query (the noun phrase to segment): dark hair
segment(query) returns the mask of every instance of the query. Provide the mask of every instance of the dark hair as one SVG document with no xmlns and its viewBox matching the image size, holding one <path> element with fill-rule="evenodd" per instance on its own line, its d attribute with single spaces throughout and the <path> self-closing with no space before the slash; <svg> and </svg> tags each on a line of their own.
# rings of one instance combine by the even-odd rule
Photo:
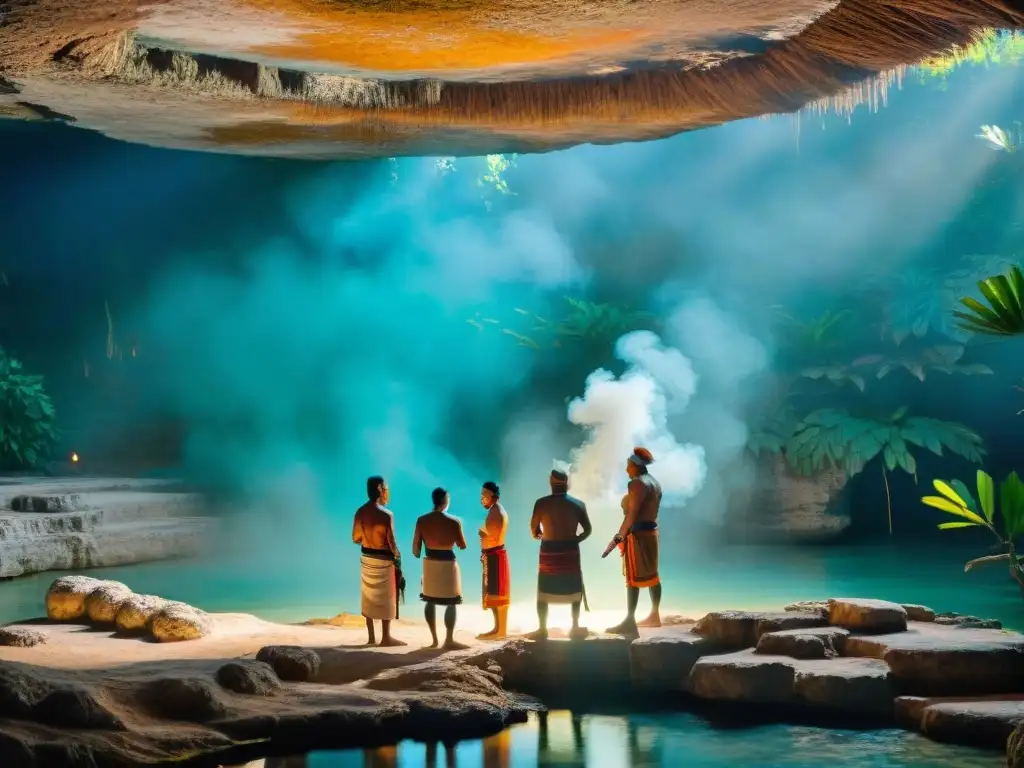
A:
<svg viewBox="0 0 1024 768">
<path fill-rule="evenodd" d="M 381 497 L 383 488 L 385 484 L 385 479 L 380 476 L 372 476 L 367 479 L 367 493 L 369 501 L 376 501 Z"/>
<path fill-rule="evenodd" d="M 435 507 L 440 506 L 448 496 L 448 491 L 441 487 L 436 487 L 431 494 L 432 501 Z"/>
<path fill-rule="evenodd" d="M 500 498 L 500 488 L 494 481 L 488 481 L 482 484 L 483 489 L 489 491 L 496 498 Z"/>
</svg>

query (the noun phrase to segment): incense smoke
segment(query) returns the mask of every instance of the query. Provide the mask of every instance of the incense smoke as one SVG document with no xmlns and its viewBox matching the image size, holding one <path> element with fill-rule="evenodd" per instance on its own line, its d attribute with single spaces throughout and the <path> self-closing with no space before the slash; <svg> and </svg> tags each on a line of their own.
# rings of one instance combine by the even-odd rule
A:
<svg viewBox="0 0 1024 768">
<path fill-rule="evenodd" d="M 670 416 L 678 416 L 684 411 L 697 387 L 697 377 L 690 362 L 679 350 L 665 347 L 654 333 L 640 330 L 621 337 L 616 344 L 616 355 L 629 366 L 621 378 L 602 368 L 588 376 L 584 395 L 572 401 L 568 409 L 568 419 L 586 430 L 586 440 L 571 453 L 573 493 L 600 512 L 616 507 L 626 484 L 624 465 L 634 446 L 641 445 L 651 450 L 657 464 L 657 475 L 662 485 L 665 505 L 680 506 L 700 491 L 706 471 L 703 448 L 689 443 L 680 445 L 670 427 Z"/>
</svg>

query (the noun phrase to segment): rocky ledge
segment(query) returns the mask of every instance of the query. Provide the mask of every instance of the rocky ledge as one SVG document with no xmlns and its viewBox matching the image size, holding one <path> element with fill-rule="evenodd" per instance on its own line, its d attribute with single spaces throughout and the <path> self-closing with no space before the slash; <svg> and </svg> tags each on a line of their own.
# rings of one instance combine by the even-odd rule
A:
<svg viewBox="0 0 1024 768">
<path fill-rule="evenodd" d="M 0 729 L 0 765 L 100 765 L 178 761 L 214 754 L 220 762 L 272 752 L 374 746 L 406 739 L 448 741 L 481 736 L 520 720 L 555 694 L 575 691 L 582 701 L 655 695 L 682 708 L 704 700 L 779 720 L 826 713 L 837 723 L 902 725 L 937 740 L 985 747 L 1020 751 L 1024 713 L 1024 636 L 978 619 L 876 600 L 835 599 L 819 603 L 802 603 L 777 612 L 726 611 L 644 632 L 638 640 L 599 635 L 580 641 L 511 639 L 454 652 L 357 647 L 363 633 L 346 625 L 282 626 L 239 615 L 209 615 L 211 632 L 194 642 L 169 645 L 111 640 L 102 632 L 81 633 L 71 624 L 6 627 L 7 632 L 33 632 L 46 637 L 39 645 L 0 648 Z"/>
<path fill-rule="evenodd" d="M 0 579 L 51 570 L 67 570 L 120 565 L 196 555 L 208 537 L 212 520 L 200 515 L 201 499 L 195 494 L 177 492 L 167 484 L 154 481 L 100 478 L 26 479 L 0 484 Z"/>
</svg>

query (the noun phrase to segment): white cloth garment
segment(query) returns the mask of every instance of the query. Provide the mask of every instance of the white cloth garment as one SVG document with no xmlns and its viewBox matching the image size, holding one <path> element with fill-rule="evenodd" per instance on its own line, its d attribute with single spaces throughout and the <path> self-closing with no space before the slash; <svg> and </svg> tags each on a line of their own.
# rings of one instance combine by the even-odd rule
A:
<svg viewBox="0 0 1024 768">
<path fill-rule="evenodd" d="M 397 618 L 398 598 L 395 567 L 394 562 L 364 555 L 361 558 L 361 605 L 363 617 L 375 620 L 393 620 Z"/>
<path fill-rule="evenodd" d="M 435 560 L 426 557 L 423 561 L 421 588 L 421 597 L 425 600 L 434 600 L 454 603 L 461 600 L 461 579 L 460 570 L 457 562 L 453 560 Z"/>
</svg>

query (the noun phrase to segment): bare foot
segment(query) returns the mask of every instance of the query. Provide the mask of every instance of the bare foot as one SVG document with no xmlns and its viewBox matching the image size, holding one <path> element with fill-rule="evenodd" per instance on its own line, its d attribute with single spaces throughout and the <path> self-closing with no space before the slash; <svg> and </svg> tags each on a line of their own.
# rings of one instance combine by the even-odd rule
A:
<svg viewBox="0 0 1024 768">
<path fill-rule="evenodd" d="M 570 630 L 569 637 L 572 640 L 580 640 L 586 638 L 589 634 L 589 630 L 585 627 L 576 627 Z"/>
<path fill-rule="evenodd" d="M 539 641 L 548 639 L 548 633 L 546 629 L 539 629 L 524 635 L 528 639 L 535 640 Z"/>
<path fill-rule="evenodd" d="M 617 625 L 606 630 L 607 634 L 614 634 L 629 637 L 638 637 L 639 633 L 635 622 L 628 619 Z"/>
<path fill-rule="evenodd" d="M 409 645 L 405 642 L 392 637 L 383 638 L 380 644 L 380 647 L 402 647 Z"/>
<path fill-rule="evenodd" d="M 438 648 L 438 642 L 439 641 L 435 640 L 429 644 L 423 647 L 426 649 L 434 649 Z"/>
<path fill-rule="evenodd" d="M 490 630 L 490 631 L 476 635 L 477 639 L 484 640 L 488 640 L 493 638 L 497 636 L 497 630 Z"/>
<path fill-rule="evenodd" d="M 459 642 L 452 639 L 445 642 L 443 649 L 447 651 L 456 650 L 461 650 L 469 648 L 469 646 L 465 644 Z"/>
<path fill-rule="evenodd" d="M 367 646 L 375 646 L 376 642 L 375 638 L 371 636 L 372 637 L 369 637 L 365 644 Z"/>
<path fill-rule="evenodd" d="M 649 616 L 641 621 L 637 622 L 637 627 L 650 628 L 656 628 L 662 626 L 661 618 L 659 613 L 652 612 Z"/>
</svg>

